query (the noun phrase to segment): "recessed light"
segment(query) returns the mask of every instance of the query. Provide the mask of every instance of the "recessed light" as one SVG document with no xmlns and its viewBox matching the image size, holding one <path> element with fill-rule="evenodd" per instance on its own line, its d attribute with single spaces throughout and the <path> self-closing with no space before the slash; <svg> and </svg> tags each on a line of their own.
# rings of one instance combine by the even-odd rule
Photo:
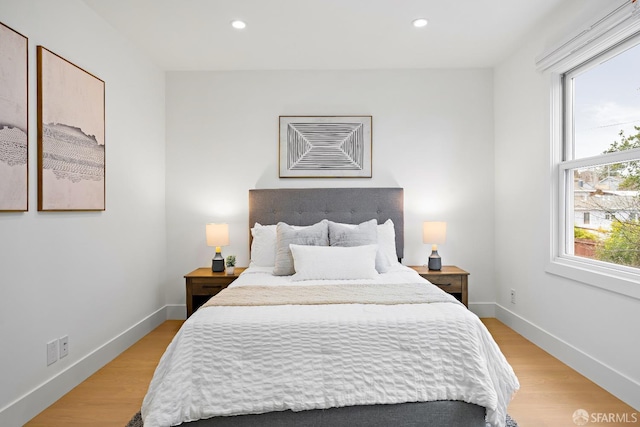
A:
<svg viewBox="0 0 640 427">
<path fill-rule="evenodd" d="M 415 19 L 412 23 L 414 27 L 419 28 L 421 28 L 427 26 L 428 22 L 427 19 L 421 18 L 417 19 Z"/>
<path fill-rule="evenodd" d="M 232 27 L 236 29 L 243 29 L 246 27 L 246 23 L 242 21 L 238 20 L 235 20 L 231 22 Z"/>
</svg>

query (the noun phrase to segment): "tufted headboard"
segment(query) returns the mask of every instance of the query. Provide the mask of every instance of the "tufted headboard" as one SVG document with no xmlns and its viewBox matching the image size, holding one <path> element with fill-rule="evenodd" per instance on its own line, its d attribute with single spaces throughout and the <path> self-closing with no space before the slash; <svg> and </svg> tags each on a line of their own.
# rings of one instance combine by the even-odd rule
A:
<svg viewBox="0 0 640 427">
<path fill-rule="evenodd" d="M 310 225 L 325 219 L 336 222 L 356 224 L 375 218 L 380 225 L 388 219 L 393 221 L 395 228 L 397 255 L 399 259 L 403 259 L 404 239 L 404 201 L 402 188 L 320 188 L 290 189 L 261 189 L 249 190 L 249 226 L 252 227 L 257 222 L 264 225 L 277 223 L 281 221 L 293 225 Z"/>
</svg>

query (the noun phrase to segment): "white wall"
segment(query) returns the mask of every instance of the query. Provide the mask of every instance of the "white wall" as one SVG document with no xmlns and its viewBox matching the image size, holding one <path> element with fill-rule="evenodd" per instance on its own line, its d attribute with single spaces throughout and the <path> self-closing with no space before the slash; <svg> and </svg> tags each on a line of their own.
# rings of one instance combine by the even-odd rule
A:
<svg viewBox="0 0 640 427">
<path fill-rule="evenodd" d="M 447 242 L 439 250 L 445 264 L 456 264 L 470 272 L 470 302 L 475 303 L 495 302 L 493 259 L 493 77 L 490 69 L 472 70 L 334 71 L 172 72 L 167 75 L 167 206 L 168 274 L 167 302 L 184 305 L 185 296 L 183 275 L 198 267 L 210 265 L 213 249 L 206 246 L 204 229 L 207 222 L 228 222 L 230 226 L 230 246 L 223 248 L 223 254 L 237 254 L 239 266 L 248 264 L 248 190 L 254 188 L 360 186 L 397 186 L 405 188 L 405 264 L 424 264 L 430 250 L 422 241 L 421 230 L 423 220 L 443 220 L 449 223 Z M 278 128 L 280 115 L 355 115 L 373 116 L 373 179 L 278 179 Z"/>
<path fill-rule="evenodd" d="M 164 73 L 145 59 L 80 0 L 1 0 L 0 20 L 29 38 L 29 211 L 25 213 L 0 213 L 0 415 L 0 426 L 21 425 L 98 367 L 119 352 L 108 345 L 165 305 L 166 250 L 165 227 L 165 184 Z M 37 213 L 37 192 L 36 45 L 42 45 L 106 81 L 106 212 Z M 47 368 L 45 343 L 65 335 L 69 337 L 70 355 Z"/>
<path fill-rule="evenodd" d="M 535 58 L 546 49 L 573 33 L 578 24 L 585 25 L 592 21 L 591 15 L 600 7 L 606 7 L 608 2 L 575 0 L 566 2 L 524 40 L 517 51 L 495 69 L 495 247 L 498 318 L 506 322 L 534 342 L 640 410 L 640 335 L 637 330 L 640 320 L 640 301 L 546 273 L 545 265 L 550 255 L 550 206 L 551 202 L 549 122 L 550 112 L 550 76 L 535 70 Z M 516 289 L 516 305 L 510 304 L 509 289 Z"/>
</svg>

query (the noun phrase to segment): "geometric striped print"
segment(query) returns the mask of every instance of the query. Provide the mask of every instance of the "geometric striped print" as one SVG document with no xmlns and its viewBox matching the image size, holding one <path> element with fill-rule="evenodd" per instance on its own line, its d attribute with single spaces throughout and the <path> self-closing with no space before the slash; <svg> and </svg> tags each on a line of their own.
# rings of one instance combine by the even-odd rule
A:
<svg viewBox="0 0 640 427">
<path fill-rule="evenodd" d="M 364 153 L 365 149 L 364 132 L 364 125 L 360 123 L 289 123 L 287 127 L 287 165 L 289 170 L 362 170 L 364 165 Z"/>
</svg>

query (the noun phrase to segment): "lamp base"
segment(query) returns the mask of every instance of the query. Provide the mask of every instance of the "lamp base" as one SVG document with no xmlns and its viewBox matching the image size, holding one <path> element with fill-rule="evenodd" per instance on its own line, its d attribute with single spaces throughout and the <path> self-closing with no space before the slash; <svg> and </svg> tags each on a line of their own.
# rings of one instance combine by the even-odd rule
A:
<svg viewBox="0 0 640 427">
<path fill-rule="evenodd" d="M 442 266 L 441 262 L 441 258 L 438 253 L 437 250 L 433 250 L 428 260 L 428 269 L 431 270 L 436 271 L 440 271 Z"/>
<path fill-rule="evenodd" d="M 220 252 L 217 252 L 212 260 L 212 271 L 215 272 L 222 272 L 225 270 L 225 266 L 224 259 L 221 254 Z"/>
</svg>

